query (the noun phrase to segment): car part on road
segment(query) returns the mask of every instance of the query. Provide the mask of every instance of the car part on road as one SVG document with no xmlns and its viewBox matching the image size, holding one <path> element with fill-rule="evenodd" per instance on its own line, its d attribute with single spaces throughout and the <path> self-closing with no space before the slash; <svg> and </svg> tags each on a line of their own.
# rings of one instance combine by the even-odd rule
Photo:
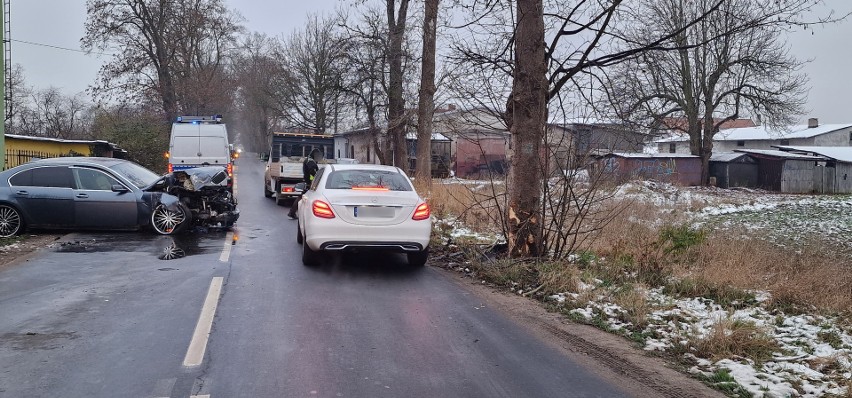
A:
<svg viewBox="0 0 852 398">
<path fill-rule="evenodd" d="M 13 207 L 6 205 L 0 205 L 0 238 L 7 238 L 16 235 L 22 231 L 23 221 L 18 210 Z"/>
</svg>

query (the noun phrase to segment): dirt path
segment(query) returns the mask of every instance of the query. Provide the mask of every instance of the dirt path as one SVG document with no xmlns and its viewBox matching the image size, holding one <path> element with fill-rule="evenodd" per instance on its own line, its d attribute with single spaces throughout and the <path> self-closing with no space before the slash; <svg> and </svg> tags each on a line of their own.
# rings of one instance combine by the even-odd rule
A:
<svg viewBox="0 0 852 398">
<path fill-rule="evenodd" d="M 600 330 L 590 326 L 575 323 L 558 314 L 550 313 L 538 303 L 530 299 L 500 291 L 454 272 L 443 268 L 438 268 L 451 279 L 509 316 L 520 324 L 528 327 L 533 333 L 603 377 L 639 397 L 725 397 L 722 393 L 715 390 L 673 368 L 662 359 L 648 355 L 623 338 Z"/>
</svg>

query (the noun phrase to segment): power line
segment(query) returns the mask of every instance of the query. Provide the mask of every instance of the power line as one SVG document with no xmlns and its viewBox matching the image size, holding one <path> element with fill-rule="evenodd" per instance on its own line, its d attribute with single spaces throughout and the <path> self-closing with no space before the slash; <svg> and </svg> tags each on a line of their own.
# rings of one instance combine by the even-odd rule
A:
<svg viewBox="0 0 852 398">
<path fill-rule="evenodd" d="M 9 39 L 9 41 L 32 45 L 45 47 L 69 51 L 82 53 L 86 54 L 107 55 L 112 55 L 114 54 L 91 51 L 84 51 L 82 50 L 69 48 L 53 45 L 28 41 L 15 39 Z"/>
</svg>

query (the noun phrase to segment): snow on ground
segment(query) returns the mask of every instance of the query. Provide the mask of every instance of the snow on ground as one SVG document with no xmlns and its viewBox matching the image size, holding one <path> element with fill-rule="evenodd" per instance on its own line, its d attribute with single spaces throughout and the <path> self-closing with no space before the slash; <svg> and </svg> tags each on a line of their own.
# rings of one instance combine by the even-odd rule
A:
<svg viewBox="0 0 852 398">
<path fill-rule="evenodd" d="M 674 297 L 663 293 L 661 288 L 642 291 L 651 310 L 641 328 L 629 322 L 628 311 L 614 303 L 602 281 L 581 283 L 577 292 L 564 292 L 550 297 L 555 303 L 572 308 L 569 313 L 588 322 L 641 341 L 646 351 L 679 352 L 692 367 L 691 372 L 720 385 L 729 377 L 747 393 L 755 397 L 819 396 L 852 394 L 848 389 L 852 373 L 852 327 L 847 320 L 813 315 L 791 315 L 765 307 L 771 296 L 766 292 L 752 292 L 755 299 L 748 303 L 739 303 L 735 309 L 724 307 L 710 299 Z M 692 224 L 706 229 L 742 232 L 749 238 L 761 237 L 780 245 L 804 245 L 816 238 L 843 253 L 852 251 L 852 196 L 790 195 L 750 189 L 722 189 L 710 187 L 677 187 L 670 184 L 651 181 L 640 181 L 620 185 L 615 192 L 615 197 L 654 206 L 659 213 L 658 224 L 669 214 L 676 213 Z M 740 356 L 721 359 L 700 358 L 692 343 L 708 335 L 723 320 L 750 324 L 761 330 L 779 346 L 770 359 L 761 364 Z M 453 229 L 452 237 L 472 236 L 483 242 L 494 242 L 494 236 L 473 233 L 455 219 L 440 220 Z M 719 383 L 711 376 L 724 374 Z M 475 181 L 470 184 L 485 185 L 488 181 Z M 656 222 L 652 220 L 634 220 L 638 222 Z"/>
<path fill-rule="evenodd" d="M 433 214 L 433 230 L 444 231 L 441 235 L 448 237 L 454 241 L 458 241 L 462 240 L 469 243 L 478 244 L 489 244 L 500 243 L 502 240 L 497 233 L 490 233 L 476 232 L 469 228 L 460 220 L 452 216 L 447 216 L 441 219 Z"/>
<path fill-rule="evenodd" d="M 646 351 L 682 351 L 684 347 L 692 347 L 691 342 L 707 337 L 719 321 L 738 321 L 752 324 L 764 331 L 779 347 L 770 361 L 759 364 L 745 358 L 728 358 L 716 361 L 698 358 L 702 354 L 690 348 L 684 356 L 684 360 L 695 364 L 690 372 L 708 377 L 723 369 L 744 389 L 755 397 L 787 397 L 792 396 L 817 397 L 829 394 L 841 395 L 845 393 L 845 381 L 852 377 L 852 330 L 843 328 L 836 318 L 807 315 L 789 315 L 776 311 L 772 313 L 760 304 L 740 309 L 727 309 L 707 298 L 677 298 L 664 294 L 660 288 L 643 291 L 651 311 L 646 319 L 647 325 L 640 329 L 625 321 L 627 310 L 609 301 L 606 294 L 587 294 L 606 288 L 602 286 L 584 285 L 578 293 L 563 293 L 549 297 L 562 305 L 577 306 L 568 313 L 590 322 L 630 337 L 647 336 L 640 340 Z M 769 296 L 767 292 L 754 292 L 758 303 L 766 301 Z M 595 297 L 591 301 L 578 302 L 579 297 Z"/>
</svg>

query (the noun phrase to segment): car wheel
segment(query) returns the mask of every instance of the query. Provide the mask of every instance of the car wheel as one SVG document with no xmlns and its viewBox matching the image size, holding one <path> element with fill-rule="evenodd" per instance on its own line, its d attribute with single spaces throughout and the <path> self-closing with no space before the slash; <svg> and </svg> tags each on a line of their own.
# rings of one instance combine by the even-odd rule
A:
<svg viewBox="0 0 852 398">
<path fill-rule="evenodd" d="M 151 216 L 151 225 L 157 233 L 164 235 L 169 235 L 176 234 L 184 230 L 190 222 L 190 218 L 191 212 L 182 205 L 178 205 L 178 210 L 171 210 L 161 204 L 156 207 Z"/>
<path fill-rule="evenodd" d="M 302 242 L 302 261 L 305 266 L 313 266 L 318 265 L 321 257 L 321 252 L 312 250 L 306 242 Z"/>
<path fill-rule="evenodd" d="M 303 236 L 302 236 L 299 222 L 297 220 L 296 239 L 297 243 L 299 244 L 303 244 Z"/>
<path fill-rule="evenodd" d="M 424 250 L 417 252 L 412 252 L 407 254 L 408 261 L 409 265 L 419 267 L 424 266 L 427 260 L 429 252 L 428 248 Z"/>
<path fill-rule="evenodd" d="M 22 217 L 19 211 L 13 207 L 6 205 L 0 205 L 0 238 L 7 238 L 18 234 L 23 230 L 24 222 Z"/>
<path fill-rule="evenodd" d="M 273 192 L 269 190 L 266 184 L 264 184 L 264 195 L 266 198 L 270 198 L 273 196 Z"/>
</svg>

